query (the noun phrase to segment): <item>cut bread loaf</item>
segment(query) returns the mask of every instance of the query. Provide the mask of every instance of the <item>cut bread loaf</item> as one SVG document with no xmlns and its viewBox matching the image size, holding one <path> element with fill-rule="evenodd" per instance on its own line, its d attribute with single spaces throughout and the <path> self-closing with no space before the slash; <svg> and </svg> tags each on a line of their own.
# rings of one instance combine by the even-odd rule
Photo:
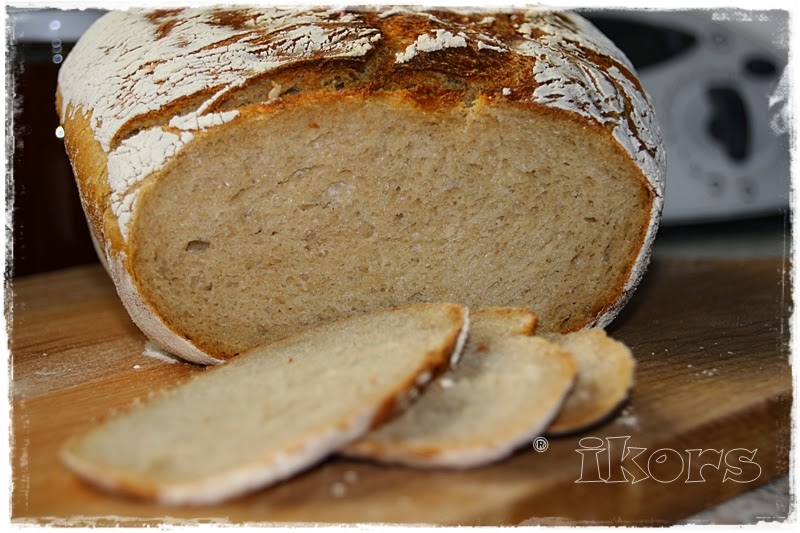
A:
<svg viewBox="0 0 800 533">
<path fill-rule="evenodd" d="M 471 332 L 460 363 L 431 386 L 419 400 L 401 414 L 345 448 L 344 455 L 420 467 L 466 468 L 479 466 L 503 458 L 544 432 L 558 412 L 573 383 L 577 371 L 570 355 L 544 338 L 530 336 L 535 325 L 535 317 L 532 313 L 517 309 L 494 308 L 477 311 L 472 314 Z"/>
<path fill-rule="evenodd" d="M 635 362 L 630 349 L 622 343 L 611 338 L 602 330 L 587 330 L 564 335 L 554 334 L 543 335 L 573 356 L 578 372 L 574 388 L 567 397 L 561 410 L 546 432 L 551 435 L 559 435 L 579 431 L 599 422 L 611 414 L 626 398 L 633 385 Z"/>
<path fill-rule="evenodd" d="M 653 110 L 627 58 L 604 36 L 578 15 L 545 11 L 499 13 L 394 9 L 372 10 L 186 9 L 112 11 L 93 25 L 75 46 L 60 70 L 57 105 L 87 218 L 123 302 L 137 325 L 164 349 L 199 363 L 214 363 L 305 328 L 363 312 L 424 301 L 456 301 L 471 306 L 536 306 L 543 330 L 565 332 L 612 321 L 644 272 L 663 203 L 664 154 Z"/>
<path fill-rule="evenodd" d="M 66 464 L 80 476 L 106 489 L 173 504 L 209 504 L 281 480 L 313 464 L 369 430 L 402 407 L 444 369 L 463 346 L 469 324 L 466 309 L 451 304 L 422 304 L 385 312 L 366 315 L 316 328 L 244 354 L 235 360 L 201 374 L 190 381 L 99 425 L 85 436 L 71 440 L 61 453 Z"/>
</svg>

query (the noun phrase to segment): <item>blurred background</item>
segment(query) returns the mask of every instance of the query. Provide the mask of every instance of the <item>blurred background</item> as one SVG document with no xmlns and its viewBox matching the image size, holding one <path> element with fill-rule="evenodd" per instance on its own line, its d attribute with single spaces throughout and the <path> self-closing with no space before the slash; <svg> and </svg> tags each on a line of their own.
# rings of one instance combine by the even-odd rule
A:
<svg viewBox="0 0 800 533">
<path fill-rule="evenodd" d="M 790 176 L 789 123 L 785 114 L 788 91 L 787 61 L 789 36 L 787 12 L 730 10 L 704 11 L 581 11 L 629 56 L 654 102 L 668 153 L 668 176 L 664 217 L 655 248 L 655 256 L 710 257 L 788 257 L 790 242 Z M 70 167 L 65 154 L 54 103 L 58 68 L 82 32 L 104 12 L 100 10 L 8 9 L 8 37 L 13 101 L 7 103 L 13 122 L 13 197 L 7 207 L 13 209 L 13 243 L 12 276 L 24 276 L 96 261 Z"/>
</svg>

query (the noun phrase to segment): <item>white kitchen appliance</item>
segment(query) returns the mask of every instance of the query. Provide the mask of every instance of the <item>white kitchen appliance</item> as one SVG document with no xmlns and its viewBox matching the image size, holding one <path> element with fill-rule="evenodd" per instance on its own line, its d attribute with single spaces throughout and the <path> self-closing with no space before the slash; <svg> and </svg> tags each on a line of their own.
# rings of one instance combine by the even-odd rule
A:
<svg viewBox="0 0 800 533">
<path fill-rule="evenodd" d="M 788 15 L 785 11 L 758 12 L 739 10 L 700 11 L 628 11 L 609 10 L 582 12 L 631 59 L 645 88 L 652 97 L 666 146 L 668 169 L 663 223 L 668 224 L 703 222 L 777 213 L 789 207 L 790 181 L 789 119 L 785 116 L 788 94 L 788 78 L 782 79 L 787 63 Z"/>
</svg>

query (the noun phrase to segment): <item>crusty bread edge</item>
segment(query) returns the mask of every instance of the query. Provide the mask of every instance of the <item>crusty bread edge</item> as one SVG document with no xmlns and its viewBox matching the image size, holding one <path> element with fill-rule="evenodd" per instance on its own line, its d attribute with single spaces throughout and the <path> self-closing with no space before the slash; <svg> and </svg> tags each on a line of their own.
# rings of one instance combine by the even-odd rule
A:
<svg viewBox="0 0 800 533">
<path fill-rule="evenodd" d="M 533 336 L 537 328 L 539 319 L 537 314 L 531 309 L 526 307 L 496 306 L 491 306 L 478 309 L 473 312 L 473 317 L 478 318 L 482 315 L 486 314 L 521 315 L 528 319 L 528 322 L 523 329 L 516 330 L 512 333 L 516 335 L 527 336 Z"/>
<path fill-rule="evenodd" d="M 449 366 L 452 368 L 456 367 L 460 361 L 463 355 L 469 335 L 471 327 L 471 318 L 469 309 L 464 306 L 464 315 L 463 324 L 456 341 L 455 346 L 449 361 Z"/>
<path fill-rule="evenodd" d="M 606 310 L 600 312 L 595 320 L 586 324 L 582 329 L 605 328 L 616 318 L 631 298 L 646 272 L 651 259 L 653 245 L 659 226 L 663 205 L 663 190 L 657 187 L 653 180 L 647 179 L 653 194 L 652 204 L 647 231 L 644 237 L 642 245 L 636 258 L 631 264 L 630 272 L 620 294 L 616 297 Z"/>
<path fill-rule="evenodd" d="M 600 406 L 596 405 L 594 411 L 582 417 L 579 421 L 573 420 L 571 424 L 565 427 L 557 425 L 558 417 L 556 417 L 546 431 L 545 435 L 556 437 L 569 435 L 584 431 L 603 422 L 613 415 L 617 409 L 627 401 L 634 386 L 636 363 L 630 348 L 620 341 L 609 336 L 603 330 L 597 330 L 603 333 L 602 342 L 624 350 L 627 356 L 621 359 L 626 381 L 626 385 L 616 397 Z"/>
<path fill-rule="evenodd" d="M 124 252 L 112 253 L 105 253 L 109 272 L 114 281 L 123 304 L 135 324 L 155 343 L 164 350 L 191 362 L 204 365 L 216 365 L 225 361 L 212 357 L 200 350 L 188 340 L 180 336 L 170 329 L 166 323 L 157 315 L 153 308 L 142 299 L 141 294 L 127 268 L 125 264 L 126 257 Z"/>
<path fill-rule="evenodd" d="M 419 398 L 426 388 L 434 382 L 436 378 L 446 371 L 448 367 L 453 368 L 458 364 L 465 348 L 470 331 L 471 323 L 468 307 L 452 304 L 454 309 L 458 309 L 461 313 L 461 326 L 456 336 L 448 340 L 443 351 L 447 356 L 443 358 L 437 353 L 430 353 L 428 359 L 428 364 L 414 376 L 398 387 L 397 392 L 391 395 L 391 399 L 385 402 L 374 418 L 370 429 L 375 428 L 405 410 Z M 404 309 L 411 306 L 404 306 L 395 309 Z"/>
<path fill-rule="evenodd" d="M 204 352 L 174 331 L 161 319 L 152 306 L 147 303 L 127 267 L 127 248 L 109 208 L 107 174 L 108 154 L 102 150 L 90 127 L 90 114 L 81 109 L 74 110 L 70 107 L 65 112 L 65 144 L 75 175 L 82 207 L 86 216 L 93 245 L 101 263 L 113 281 L 121 301 L 133 321 L 144 334 L 161 348 L 186 360 L 197 364 L 212 365 L 225 362 Z M 56 108 L 61 117 L 63 98 L 59 89 L 56 93 Z M 149 179 L 158 174 L 157 170 L 144 179 Z"/>
</svg>

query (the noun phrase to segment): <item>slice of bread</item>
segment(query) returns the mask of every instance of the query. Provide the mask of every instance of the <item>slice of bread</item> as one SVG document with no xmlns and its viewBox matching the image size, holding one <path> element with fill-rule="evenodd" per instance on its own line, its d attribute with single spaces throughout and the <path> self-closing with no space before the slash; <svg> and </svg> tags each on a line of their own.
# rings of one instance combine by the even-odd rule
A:
<svg viewBox="0 0 800 533">
<path fill-rule="evenodd" d="M 187 383 L 100 425 L 82 437 L 69 441 L 61 454 L 66 465 L 80 476 L 102 488 L 172 504 L 209 504 L 279 481 L 315 463 L 389 417 L 447 367 L 468 332 L 467 309 L 453 304 L 422 304 L 353 318 L 315 329 L 254 350 L 222 366 L 208 370 Z"/>
<path fill-rule="evenodd" d="M 345 448 L 343 453 L 348 456 L 421 467 L 469 468 L 485 464 L 506 456 L 544 431 L 555 417 L 577 373 L 570 355 L 544 338 L 531 336 L 536 319 L 532 313 L 517 309 L 491 308 L 473 313 L 470 336 L 459 366 L 446 374 L 427 390 L 417 403 L 397 417 Z"/>
<path fill-rule="evenodd" d="M 548 434 L 555 435 L 570 433 L 586 428 L 602 420 L 624 401 L 633 384 L 635 363 L 630 349 L 622 343 L 611 338 L 601 329 L 593 329 L 563 335 L 555 334 L 544 334 L 545 338 L 557 343 L 565 350 L 571 353 L 577 365 L 578 373 L 575 386 L 566 399 L 561 411 L 548 429 Z"/>
</svg>

